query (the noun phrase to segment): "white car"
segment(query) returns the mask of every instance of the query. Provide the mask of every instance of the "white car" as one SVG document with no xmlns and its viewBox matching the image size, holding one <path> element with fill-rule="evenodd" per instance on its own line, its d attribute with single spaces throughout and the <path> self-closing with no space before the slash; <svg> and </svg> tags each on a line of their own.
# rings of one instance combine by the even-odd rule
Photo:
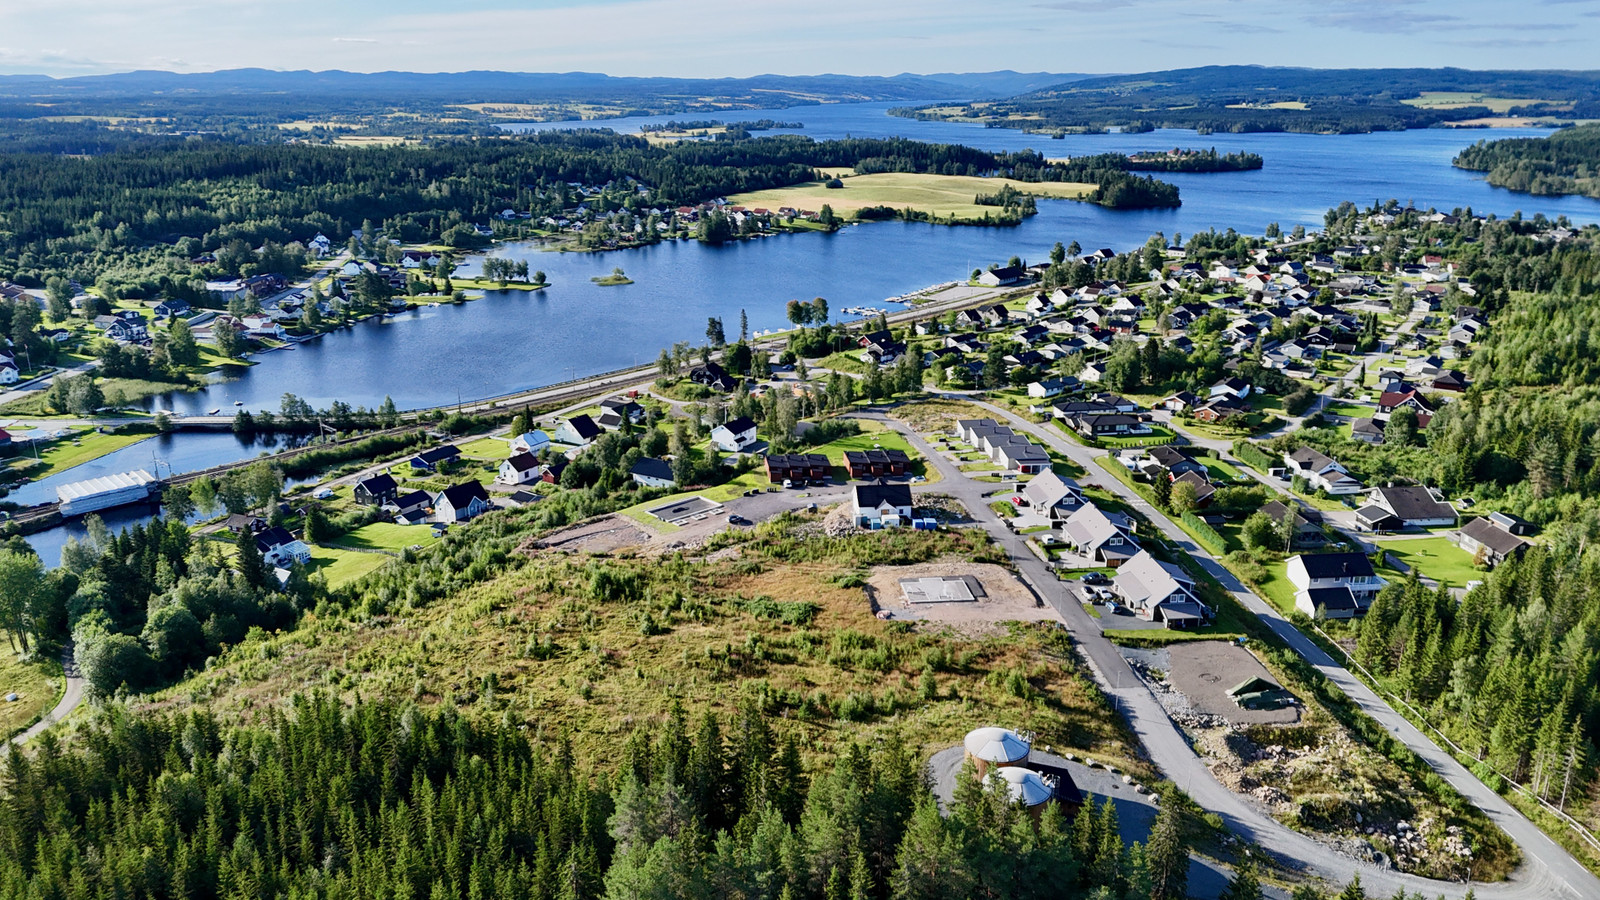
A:
<svg viewBox="0 0 1600 900">
<path fill-rule="evenodd" d="M 325 500 L 334 496 L 334 492 L 329 488 L 324 487 L 316 490 L 312 495 L 314 499 Z"/>
</svg>

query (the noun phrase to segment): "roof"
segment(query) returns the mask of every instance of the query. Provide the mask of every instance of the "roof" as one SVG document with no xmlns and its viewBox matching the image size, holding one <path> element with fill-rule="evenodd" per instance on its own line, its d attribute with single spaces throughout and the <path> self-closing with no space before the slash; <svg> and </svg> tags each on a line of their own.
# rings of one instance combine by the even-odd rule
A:
<svg viewBox="0 0 1600 900">
<path fill-rule="evenodd" d="M 1118 591 L 1130 603 L 1143 604 L 1162 601 L 1177 594 L 1186 600 L 1192 599 L 1190 592 L 1195 582 L 1180 566 L 1158 560 L 1147 551 L 1142 551 L 1118 568 L 1114 581 Z"/>
<path fill-rule="evenodd" d="M 1013 763 L 1026 759 L 1031 749 L 1031 745 L 1015 732 L 1008 729 L 996 727 L 982 727 L 969 732 L 964 739 L 964 748 L 967 753 L 986 762 L 997 763 Z"/>
<path fill-rule="evenodd" d="M 141 469 L 131 472 L 108 475 L 73 483 L 60 485 L 56 489 L 58 500 L 64 503 L 75 499 L 147 485 L 157 480 L 150 473 Z"/>
<path fill-rule="evenodd" d="M 521 472 L 531 471 L 539 468 L 540 464 L 538 460 L 532 453 L 525 452 L 509 457 L 503 465 L 510 465 L 514 471 Z"/>
<path fill-rule="evenodd" d="M 1333 458 L 1309 446 L 1302 446 L 1289 454 L 1289 458 L 1304 468 L 1320 471 L 1329 466 L 1338 464 Z"/>
<path fill-rule="evenodd" d="M 530 446 L 548 444 L 550 441 L 549 435 L 542 430 L 534 430 L 518 436 L 512 440 L 521 440 Z"/>
<path fill-rule="evenodd" d="M 1272 500 L 1261 507 L 1258 511 L 1266 514 L 1276 522 L 1281 522 L 1288 508 L 1281 500 Z M 1319 512 L 1302 508 L 1297 505 L 1295 509 L 1295 522 L 1297 526 L 1305 524 L 1321 522 L 1322 517 Z"/>
<path fill-rule="evenodd" d="M 1407 521 L 1445 518 L 1452 520 L 1457 519 L 1457 513 L 1451 505 L 1441 500 L 1427 487 L 1379 487 L 1373 489 L 1373 502 L 1383 506 L 1400 518 Z"/>
<path fill-rule="evenodd" d="M 414 458 L 429 464 L 457 458 L 460 454 L 459 448 L 454 445 L 446 445 L 419 452 Z"/>
<path fill-rule="evenodd" d="M 1080 490 L 1077 485 L 1063 478 L 1052 469 L 1047 469 L 1026 484 L 1023 493 L 1034 507 L 1053 507 L 1068 497 L 1080 497 Z"/>
<path fill-rule="evenodd" d="M 486 503 L 490 501 L 484 487 L 479 481 L 467 481 L 447 488 L 439 494 L 435 504 L 448 502 L 453 509 L 462 509 L 469 505 L 473 499 L 479 499 Z"/>
<path fill-rule="evenodd" d="M 1071 515 L 1064 523 L 1063 530 L 1067 538 L 1076 546 L 1096 549 L 1123 531 L 1106 513 L 1091 503 L 1087 503 Z"/>
<path fill-rule="evenodd" d="M 1291 561 L 1298 559 L 1310 579 L 1331 579 L 1374 576 L 1374 571 L 1370 561 L 1364 554 L 1357 552 L 1343 552 L 1324 554 L 1304 554 L 1293 557 Z"/>
<path fill-rule="evenodd" d="M 363 487 L 373 496 L 394 492 L 398 488 L 398 484 L 392 476 L 387 473 L 383 473 L 365 479 L 358 483 L 357 487 Z"/>
<path fill-rule="evenodd" d="M 1459 533 L 1474 540 L 1498 554 L 1503 556 L 1511 553 L 1528 544 L 1524 539 L 1511 533 L 1487 518 L 1473 518 L 1461 526 Z"/>
<path fill-rule="evenodd" d="M 885 503 L 895 507 L 911 507 L 913 503 L 910 487 L 906 484 L 885 483 L 858 485 L 854 487 L 855 508 L 862 509 L 876 508 Z"/>
<path fill-rule="evenodd" d="M 567 423 L 577 435 L 586 440 L 594 438 L 602 434 L 603 429 L 586 414 L 579 414 L 566 419 Z"/>
<path fill-rule="evenodd" d="M 393 504 L 402 510 L 421 506 L 431 505 L 433 497 L 426 491 L 422 490 L 416 490 L 406 494 L 397 496 Z"/>
<path fill-rule="evenodd" d="M 1198 465 L 1191 459 L 1173 447 L 1166 445 L 1151 448 L 1148 452 L 1148 456 L 1157 463 L 1166 468 L 1170 468 L 1187 463 Z"/>
<path fill-rule="evenodd" d="M 730 433 L 739 434 L 757 429 L 756 423 L 747 416 L 741 416 L 729 420 L 719 427 L 727 429 Z"/>
<path fill-rule="evenodd" d="M 675 480 L 670 464 L 661 459 L 645 457 L 638 460 L 630 469 L 630 474 L 662 480 L 670 482 Z"/>
<path fill-rule="evenodd" d="M 1229 696 L 1236 697 L 1246 694 L 1259 693 L 1269 691 L 1283 691 L 1282 686 L 1262 676 L 1253 676 L 1225 691 Z M 1348 590 L 1344 590 L 1345 595 L 1349 594 Z"/>
<path fill-rule="evenodd" d="M 255 538 L 257 545 L 264 553 L 293 542 L 295 538 L 288 530 L 281 526 L 276 526 L 264 530 L 258 533 Z"/>
<path fill-rule="evenodd" d="M 1402 391 L 1388 391 L 1381 394 L 1378 402 L 1380 407 L 1393 408 L 1409 400 L 1414 402 L 1424 411 L 1431 411 L 1431 406 L 1423 395 L 1414 389 Z"/>
<path fill-rule="evenodd" d="M 1334 587 L 1311 588 L 1299 593 L 1304 594 L 1314 609 L 1318 609 L 1334 611 L 1354 611 L 1359 609 L 1359 605 L 1348 587 L 1342 585 Z"/>
<path fill-rule="evenodd" d="M 1037 772 L 1028 769 L 1016 767 L 1000 767 L 989 771 L 985 778 L 986 784 L 996 787 L 1004 787 L 1012 803 L 1019 802 L 1028 807 L 1038 806 L 1052 799 L 1054 792 Z"/>
</svg>

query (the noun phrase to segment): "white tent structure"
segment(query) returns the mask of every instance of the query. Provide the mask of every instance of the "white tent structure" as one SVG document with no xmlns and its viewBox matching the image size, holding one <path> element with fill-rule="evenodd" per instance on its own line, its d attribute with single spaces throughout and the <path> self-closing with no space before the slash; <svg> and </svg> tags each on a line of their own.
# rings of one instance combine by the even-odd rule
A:
<svg viewBox="0 0 1600 900">
<path fill-rule="evenodd" d="M 983 777 L 990 766 L 1003 767 L 1019 765 L 1027 760 L 1031 749 L 1031 743 L 1012 730 L 996 727 L 986 727 L 973 730 L 965 737 L 964 746 L 967 756 L 973 759 L 979 771 L 979 776 Z"/>
<path fill-rule="evenodd" d="M 1052 799 L 1054 792 L 1038 773 L 1029 769 L 1017 767 L 996 768 L 985 779 L 987 785 L 991 790 L 1006 789 L 1012 802 L 1021 802 L 1028 808 L 1038 807 Z"/>
</svg>

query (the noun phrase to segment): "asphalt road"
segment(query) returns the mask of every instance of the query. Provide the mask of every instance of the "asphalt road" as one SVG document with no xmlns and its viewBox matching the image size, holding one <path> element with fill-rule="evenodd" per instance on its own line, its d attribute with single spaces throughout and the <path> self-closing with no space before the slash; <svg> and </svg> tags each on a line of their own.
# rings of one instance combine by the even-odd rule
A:
<svg viewBox="0 0 1600 900">
<path fill-rule="evenodd" d="M 72 646 L 70 644 L 64 649 L 61 660 L 66 679 L 66 685 L 62 696 L 53 709 L 32 726 L 14 737 L 3 749 L 8 752 L 10 744 L 23 744 L 34 738 L 56 723 L 62 720 L 82 703 L 86 695 L 87 685 L 77 666 Z"/>
<path fill-rule="evenodd" d="M 1022 577 L 1064 617 L 1101 682 L 1157 764 L 1167 776 L 1206 809 L 1221 815 L 1232 831 L 1310 873 L 1341 884 L 1358 872 L 1368 892 L 1386 895 L 1402 889 L 1430 896 L 1464 897 L 1469 886 L 1411 876 L 1355 860 L 1278 823 L 1215 779 L 1114 645 L 1103 636 L 1099 622 L 1088 615 L 1037 557 L 1024 547 L 1024 539 L 1005 528 L 988 506 L 979 482 L 973 482 L 913 434 L 909 438 L 944 476 L 944 483 L 934 486 L 967 502 L 970 510 L 1015 560 Z M 1180 550 L 1189 554 L 1238 599 L 1392 734 L 1407 745 L 1511 837 L 1523 850 L 1525 861 L 1507 882 L 1471 884 L 1478 898 L 1600 898 L 1600 880 L 1417 729 L 1246 587 L 1159 511 L 1123 483 L 1102 471 L 1093 459 L 1106 451 L 1090 449 L 993 405 L 965 397 L 951 397 L 975 402 L 1020 432 L 1028 434 L 1083 466 L 1092 478 L 1138 509 Z M 889 419 L 891 426 L 906 432 L 904 424 Z"/>
</svg>

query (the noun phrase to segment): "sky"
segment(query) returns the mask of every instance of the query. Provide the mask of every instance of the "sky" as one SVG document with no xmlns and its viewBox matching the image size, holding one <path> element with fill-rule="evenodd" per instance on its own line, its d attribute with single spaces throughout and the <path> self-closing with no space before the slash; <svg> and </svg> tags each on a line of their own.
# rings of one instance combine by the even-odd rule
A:
<svg viewBox="0 0 1600 900">
<path fill-rule="evenodd" d="M 1123 73 L 1215 64 L 1246 64 L 1327 67 L 1600 68 L 1600 0 L 1019 0 L 1003 3 L 968 0 L 319 0 L 0 0 L 0 73 L 64 76 L 146 69 L 192 72 L 237 68 L 438 72 L 488 69 L 525 72 L 586 71 L 620 75 L 718 77 L 778 74 L 1021 71 Z"/>
</svg>

